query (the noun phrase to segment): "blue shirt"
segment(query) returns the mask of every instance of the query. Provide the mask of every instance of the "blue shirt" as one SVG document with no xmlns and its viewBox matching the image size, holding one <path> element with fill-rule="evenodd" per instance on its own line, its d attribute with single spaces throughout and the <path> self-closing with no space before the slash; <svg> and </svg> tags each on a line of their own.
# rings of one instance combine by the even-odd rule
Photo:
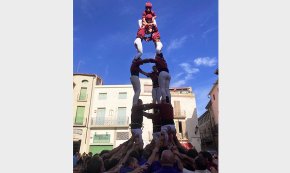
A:
<svg viewBox="0 0 290 173">
<path fill-rule="evenodd" d="M 173 167 L 165 166 L 163 166 L 157 171 L 153 173 L 180 173 L 180 171 L 177 171 L 179 170 Z"/>
<path fill-rule="evenodd" d="M 128 167 L 122 166 L 119 172 L 120 173 L 127 173 L 132 171 L 135 169 Z"/>
</svg>

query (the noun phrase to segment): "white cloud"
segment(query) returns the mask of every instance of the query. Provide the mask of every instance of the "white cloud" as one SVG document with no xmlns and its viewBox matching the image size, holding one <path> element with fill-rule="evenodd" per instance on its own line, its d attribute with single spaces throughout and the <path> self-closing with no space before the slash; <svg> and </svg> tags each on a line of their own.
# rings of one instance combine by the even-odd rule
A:
<svg viewBox="0 0 290 173">
<path fill-rule="evenodd" d="M 174 49 L 178 49 L 178 48 L 182 47 L 182 46 L 185 42 L 187 40 L 188 36 L 184 36 L 178 39 L 175 39 L 170 42 L 167 49 L 168 52 Z"/>
<path fill-rule="evenodd" d="M 216 25 L 215 27 L 211 28 L 207 30 L 202 33 L 202 37 L 204 38 L 208 35 L 207 34 L 217 29 Z"/>
<path fill-rule="evenodd" d="M 198 66 L 202 65 L 211 67 L 216 65 L 217 64 L 217 60 L 215 58 L 205 57 L 198 57 L 200 58 L 196 58 L 194 61 L 194 63 Z"/>
<path fill-rule="evenodd" d="M 189 74 L 195 73 L 199 71 L 200 70 L 196 68 L 192 68 L 190 64 L 188 63 L 180 63 L 182 64 L 178 64 L 183 68 L 184 68 L 185 72 Z"/>
<path fill-rule="evenodd" d="M 176 75 L 175 76 L 172 84 L 170 85 L 174 87 L 184 86 L 189 80 L 193 78 L 193 74 L 197 73 L 198 71 L 199 73 L 199 69 L 197 68 L 192 67 L 189 63 L 182 63 L 178 65 L 185 71 L 183 72 L 181 72 Z"/>
</svg>

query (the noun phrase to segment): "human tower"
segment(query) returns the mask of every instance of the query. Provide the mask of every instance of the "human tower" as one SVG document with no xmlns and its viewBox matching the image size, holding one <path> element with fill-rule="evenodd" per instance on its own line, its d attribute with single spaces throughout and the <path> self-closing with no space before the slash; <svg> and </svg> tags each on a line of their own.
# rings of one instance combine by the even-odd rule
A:
<svg viewBox="0 0 290 173">
<path fill-rule="evenodd" d="M 161 42 L 160 35 L 159 31 L 157 27 L 156 17 L 157 17 L 155 13 L 152 9 L 152 5 L 149 1 L 145 5 L 145 10 L 142 14 L 142 18 L 139 22 L 139 27 L 136 38 L 134 42 L 134 45 L 137 51 L 137 53 L 134 58 L 132 62 L 130 70 L 131 74 L 130 80 L 132 84 L 134 92 L 133 103 L 131 111 L 131 124 L 130 124 L 132 136 L 135 137 L 136 141 L 143 143 L 142 136 L 142 130 L 143 116 L 152 119 L 153 127 L 153 138 L 154 142 L 161 141 L 166 145 L 172 143 L 172 136 L 176 134 L 175 124 L 173 118 L 173 108 L 171 104 L 171 97 L 169 89 L 170 82 L 171 76 L 170 76 L 166 60 L 161 50 L 163 46 Z M 143 104 L 142 100 L 139 98 L 141 90 L 140 86 L 139 73 L 151 78 L 153 85 L 152 93 L 153 103 L 147 104 Z M 156 51 L 155 58 L 142 59 L 141 57 L 143 53 L 142 41 L 148 42 L 153 41 Z M 156 64 L 152 67 L 153 71 L 149 73 L 143 71 L 140 66 L 146 63 L 151 63 Z M 145 111 L 153 108 L 153 113 L 149 113 L 145 112 Z"/>
</svg>

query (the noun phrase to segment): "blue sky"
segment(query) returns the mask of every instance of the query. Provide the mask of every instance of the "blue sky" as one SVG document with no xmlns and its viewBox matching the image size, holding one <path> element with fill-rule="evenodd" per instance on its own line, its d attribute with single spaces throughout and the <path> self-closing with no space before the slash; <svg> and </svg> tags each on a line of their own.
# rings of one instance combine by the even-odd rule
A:
<svg viewBox="0 0 290 173">
<path fill-rule="evenodd" d="M 152 0 L 153 8 L 157 16 L 157 25 L 160 33 L 163 46 L 162 52 L 167 61 L 171 76 L 171 87 L 183 86 L 186 87 L 191 87 L 196 95 L 197 109 L 198 116 L 205 112 L 205 107 L 209 100 L 207 96 L 217 77 L 214 73 L 218 66 L 218 1 L 212 0 L 184 0 L 180 1 L 174 0 L 170 1 L 166 0 Z M 146 2 L 145 0 L 74 0 L 73 19 L 73 55 L 74 53 L 73 70 L 74 73 L 92 73 L 101 76 L 105 84 L 130 84 L 130 73 L 129 69 L 136 50 L 133 44 L 138 28 L 137 20 L 140 19 Z M 143 42 L 143 54 L 142 58 L 153 58 L 155 51 L 153 42 Z M 142 65 L 142 70 L 150 72 L 152 64 Z"/>
</svg>

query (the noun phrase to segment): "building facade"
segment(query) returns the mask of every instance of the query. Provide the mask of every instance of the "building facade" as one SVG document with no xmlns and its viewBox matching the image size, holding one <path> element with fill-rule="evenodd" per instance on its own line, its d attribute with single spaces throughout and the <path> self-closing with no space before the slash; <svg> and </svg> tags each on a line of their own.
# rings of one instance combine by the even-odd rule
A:
<svg viewBox="0 0 290 173">
<path fill-rule="evenodd" d="M 89 124 L 91 112 L 92 109 L 91 106 L 93 102 L 93 88 L 97 85 L 101 85 L 103 80 L 99 77 L 93 74 L 74 74 L 73 77 L 73 152 L 86 152 L 89 145 L 88 146 L 89 141 L 87 137 L 89 133 Z"/>
<path fill-rule="evenodd" d="M 88 151 L 95 153 L 97 153 L 105 149 L 109 149 L 109 150 L 118 146 L 122 143 L 128 140 L 131 136 L 130 128 L 129 126 L 131 121 L 130 118 L 134 92 L 132 85 L 102 85 L 98 86 L 95 86 L 94 95 L 94 100 L 90 126 L 89 145 Z M 177 135 L 181 143 L 185 143 L 190 142 L 197 150 L 201 150 L 200 143 L 199 133 L 194 133 L 191 128 L 198 125 L 198 122 L 196 112 L 196 106 L 194 94 L 192 93 L 191 88 L 177 88 L 175 89 L 171 89 L 172 99 L 172 104 L 174 108 L 174 112 L 175 116 L 174 120 L 176 125 Z M 148 103 L 152 103 L 152 81 L 149 79 L 140 78 L 141 88 L 141 93 L 139 98 L 142 99 L 144 104 Z M 143 118 L 143 132 L 142 137 L 144 142 L 144 146 L 150 143 L 153 139 L 152 134 L 153 128 L 151 119 Z"/>
<path fill-rule="evenodd" d="M 218 80 L 216 80 L 208 95 L 210 98 L 210 100 L 207 105 L 206 108 L 207 111 L 201 116 L 198 119 L 199 129 L 201 136 L 201 141 L 202 149 L 205 150 L 214 150 L 218 151 L 218 115 L 219 117 L 218 103 L 219 93 Z M 216 70 L 214 74 L 218 75 L 218 70 Z"/>
<path fill-rule="evenodd" d="M 88 153 L 89 152 L 98 153 L 103 150 L 110 150 L 118 146 L 129 139 L 131 137 L 130 126 L 130 118 L 134 92 L 132 85 L 102 85 L 102 81 L 96 76 L 74 75 L 74 147 L 74 151 L 84 152 Z M 190 87 L 181 87 L 179 88 L 171 88 L 171 102 L 174 109 L 174 120 L 177 132 L 177 136 L 180 142 L 184 144 L 190 143 L 193 146 L 199 151 L 201 150 L 201 142 L 199 133 L 196 129 L 198 122 L 196 111 L 196 107 L 195 96 Z M 152 103 L 152 83 L 151 79 L 140 78 L 141 88 L 141 93 L 139 98 L 142 99 L 144 104 L 148 103 Z M 150 143 L 153 139 L 152 134 L 153 127 L 152 124 L 152 120 L 144 117 L 143 124 L 143 136 L 144 146 Z M 86 99 L 83 99 L 85 93 L 87 94 Z M 86 87 L 86 93 L 84 90 Z"/>
</svg>

